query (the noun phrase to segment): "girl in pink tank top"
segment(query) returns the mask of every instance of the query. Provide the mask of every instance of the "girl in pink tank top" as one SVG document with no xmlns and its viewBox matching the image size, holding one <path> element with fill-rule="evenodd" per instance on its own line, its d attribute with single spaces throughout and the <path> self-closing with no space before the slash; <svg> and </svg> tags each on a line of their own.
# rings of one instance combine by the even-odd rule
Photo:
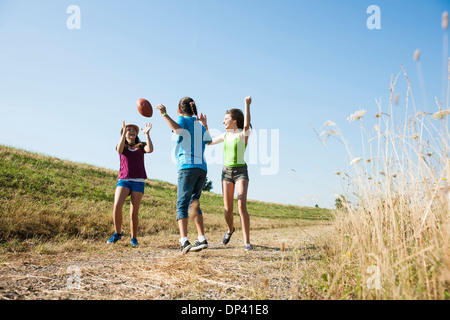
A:
<svg viewBox="0 0 450 320">
<path fill-rule="evenodd" d="M 144 154 L 153 152 L 153 145 L 149 134 L 152 126 L 149 122 L 142 131 L 146 137 L 146 143 L 141 142 L 138 137 L 139 127 L 131 124 L 126 125 L 124 121 L 121 133 L 121 138 L 116 148 L 120 158 L 120 167 L 118 181 L 116 187 L 113 216 L 115 232 L 106 243 L 114 243 L 121 239 L 122 235 L 122 209 L 127 197 L 130 196 L 130 215 L 131 245 L 134 247 L 138 245 L 137 237 L 138 225 L 138 217 L 139 207 L 144 194 L 146 174 L 144 162 Z"/>
</svg>

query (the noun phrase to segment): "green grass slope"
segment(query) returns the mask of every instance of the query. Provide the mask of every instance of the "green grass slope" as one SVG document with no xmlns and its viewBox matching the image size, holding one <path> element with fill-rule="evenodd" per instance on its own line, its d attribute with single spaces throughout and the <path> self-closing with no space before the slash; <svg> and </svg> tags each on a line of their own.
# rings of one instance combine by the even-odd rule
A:
<svg viewBox="0 0 450 320">
<path fill-rule="evenodd" d="M 85 164 L 75 163 L 0 145 L 0 242 L 16 239 L 21 240 L 33 238 L 46 239 L 61 239 L 75 237 L 98 239 L 108 237 L 113 230 L 112 213 L 114 198 L 114 191 L 118 172 Z M 156 180 L 147 180 L 145 194 L 141 204 L 139 218 L 139 234 L 152 234 L 164 232 L 177 233 L 176 218 L 176 185 Z M 332 218 L 332 211 L 326 209 L 302 207 L 253 201 L 248 201 L 248 208 L 252 221 L 252 228 L 260 228 L 273 227 L 274 225 L 299 223 L 311 220 L 327 220 Z M 201 206 L 204 213 L 206 232 L 224 229 L 222 195 L 208 192 L 203 192 L 201 200 Z M 128 200 L 124 208 L 124 230 L 126 233 L 129 206 Z M 239 226 L 239 218 L 235 217 L 235 223 Z"/>
</svg>

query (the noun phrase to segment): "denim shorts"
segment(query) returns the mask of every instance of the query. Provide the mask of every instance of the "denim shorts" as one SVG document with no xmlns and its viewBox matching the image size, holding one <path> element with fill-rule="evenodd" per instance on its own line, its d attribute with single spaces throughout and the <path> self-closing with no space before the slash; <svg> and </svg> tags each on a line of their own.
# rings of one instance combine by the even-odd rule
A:
<svg viewBox="0 0 450 320">
<path fill-rule="evenodd" d="M 116 188 L 119 187 L 124 187 L 129 189 L 130 191 L 130 193 L 135 191 L 144 193 L 145 187 L 145 182 L 141 182 L 124 180 L 120 179 L 117 183 Z"/>
<path fill-rule="evenodd" d="M 188 211 L 189 207 L 193 200 L 198 200 L 201 195 L 203 187 L 206 181 L 207 172 L 202 169 L 198 168 L 192 168 L 188 169 L 183 169 L 179 170 L 178 175 L 177 202 L 177 220 L 184 218 L 188 218 Z M 203 214 L 199 206 L 198 210 L 198 214 Z"/>
<path fill-rule="evenodd" d="M 234 167 L 230 167 L 224 166 L 222 172 L 222 181 L 227 181 L 235 183 L 239 180 L 243 179 L 248 180 L 249 180 L 248 172 L 248 168 L 247 165 L 243 165 L 245 166 Z"/>
</svg>

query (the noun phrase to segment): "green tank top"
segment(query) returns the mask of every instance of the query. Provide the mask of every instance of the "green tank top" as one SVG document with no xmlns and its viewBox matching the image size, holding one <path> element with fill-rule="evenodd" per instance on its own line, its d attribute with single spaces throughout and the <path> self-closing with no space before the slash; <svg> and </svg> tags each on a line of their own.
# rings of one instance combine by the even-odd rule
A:
<svg viewBox="0 0 450 320">
<path fill-rule="evenodd" d="M 239 136 L 233 140 L 227 141 L 226 137 L 228 134 L 227 132 L 224 137 L 224 166 L 231 167 L 238 167 L 246 165 L 244 158 L 245 153 L 247 145 L 241 140 Z"/>
</svg>

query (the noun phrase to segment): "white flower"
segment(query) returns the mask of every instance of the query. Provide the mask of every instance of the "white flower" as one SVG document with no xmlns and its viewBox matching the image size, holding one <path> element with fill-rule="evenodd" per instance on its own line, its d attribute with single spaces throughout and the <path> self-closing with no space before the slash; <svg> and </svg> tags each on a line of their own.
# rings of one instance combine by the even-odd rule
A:
<svg viewBox="0 0 450 320">
<path fill-rule="evenodd" d="M 433 114 L 431 117 L 431 119 L 442 119 L 448 115 L 450 114 L 450 110 L 442 110 L 438 112 Z"/>
<path fill-rule="evenodd" d="M 353 158 L 355 159 L 351 160 L 350 165 L 353 165 L 357 163 L 363 159 L 359 157 L 357 158 Z"/>
<path fill-rule="evenodd" d="M 359 109 L 361 110 L 355 112 L 354 114 L 350 115 L 347 119 L 349 122 L 353 122 L 362 118 L 367 112 L 366 110 L 362 109 L 363 110 Z"/>
</svg>

